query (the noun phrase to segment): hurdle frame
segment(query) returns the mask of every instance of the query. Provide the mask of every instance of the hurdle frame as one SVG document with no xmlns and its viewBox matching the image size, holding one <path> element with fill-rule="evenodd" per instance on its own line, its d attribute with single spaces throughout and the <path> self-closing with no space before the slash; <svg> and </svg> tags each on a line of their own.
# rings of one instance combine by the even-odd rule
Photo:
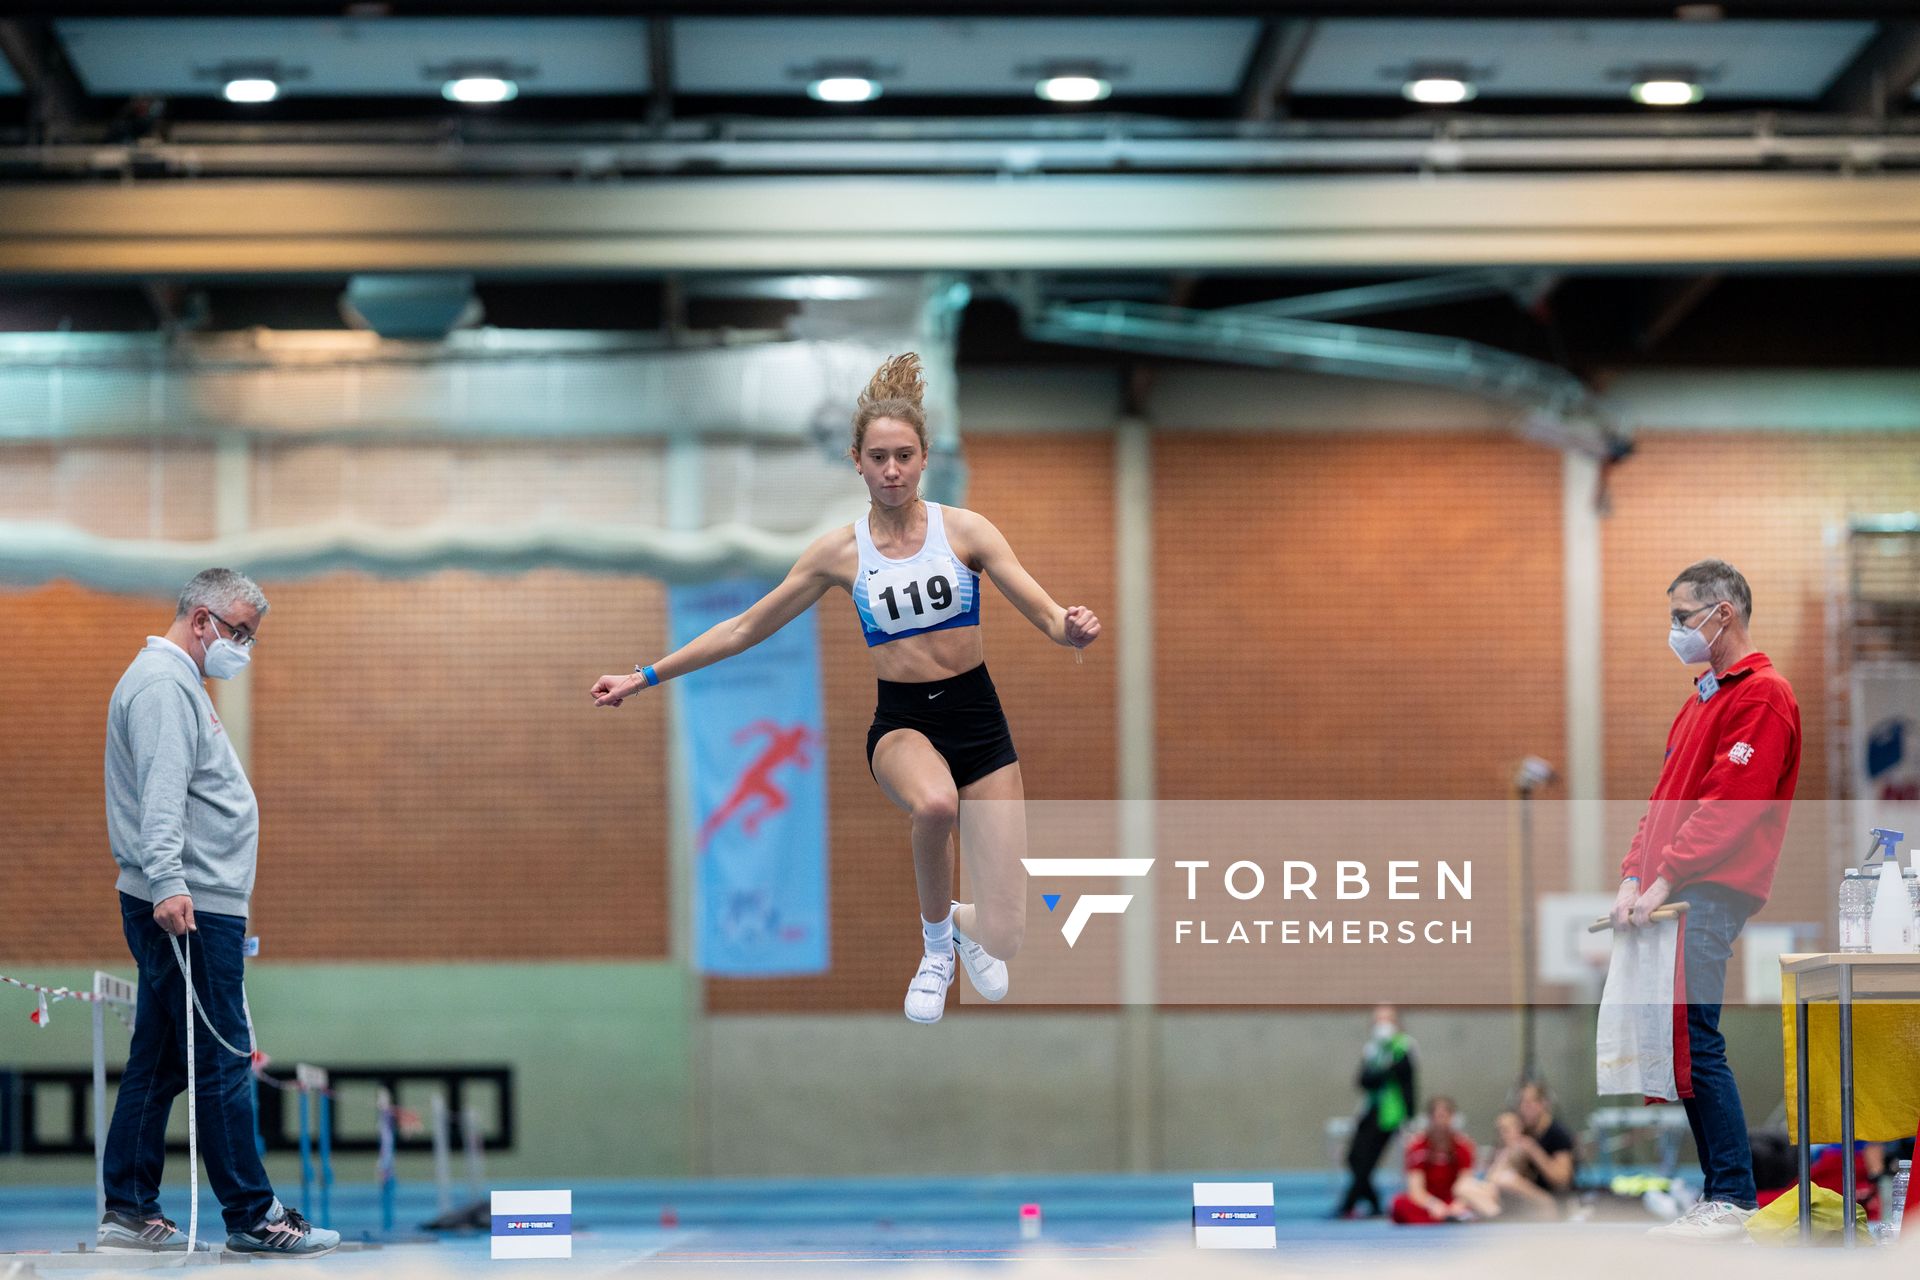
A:
<svg viewBox="0 0 1920 1280">
<path fill-rule="evenodd" d="M 108 1004 L 125 1007 L 129 1023 L 137 1007 L 138 983 L 101 971 L 95 971 L 92 983 L 92 1101 L 95 1159 L 96 1215 L 103 1220 L 106 1212 L 104 1177 L 104 1161 L 107 1132 L 105 1042 L 105 1012 Z"/>
<path fill-rule="evenodd" d="M 330 1199 L 333 1182 L 330 1075 L 326 1068 L 297 1062 L 294 1077 L 298 1092 L 298 1141 L 302 1205 L 315 1205 L 314 1190 L 318 1186 L 318 1201 L 314 1220 L 322 1227 L 331 1227 Z M 314 1155 L 316 1144 L 318 1151 L 317 1185 Z"/>
</svg>

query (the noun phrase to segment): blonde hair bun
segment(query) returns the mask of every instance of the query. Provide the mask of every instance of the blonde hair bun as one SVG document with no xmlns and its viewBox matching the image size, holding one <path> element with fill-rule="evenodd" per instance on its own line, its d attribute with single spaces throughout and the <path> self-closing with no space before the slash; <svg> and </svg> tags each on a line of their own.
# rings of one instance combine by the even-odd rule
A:
<svg viewBox="0 0 1920 1280">
<path fill-rule="evenodd" d="M 884 418 L 899 420 L 913 427 L 925 452 L 928 446 L 923 405 L 925 386 L 921 361 L 916 352 L 889 357 L 873 375 L 859 397 L 853 419 L 852 452 L 857 456 L 863 444 L 865 430 L 874 421 Z"/>
</svg>

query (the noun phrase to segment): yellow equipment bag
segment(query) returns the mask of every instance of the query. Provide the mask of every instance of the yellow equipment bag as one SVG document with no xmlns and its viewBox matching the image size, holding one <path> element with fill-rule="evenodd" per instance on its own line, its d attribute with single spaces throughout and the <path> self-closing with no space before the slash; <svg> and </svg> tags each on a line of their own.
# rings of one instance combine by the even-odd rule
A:
<svg viewBox="0 0 1920 1280">
<path fill-rule="evenodd" d="M 1798 1197 L 1797 1188 L 1780 1196 L 1754 1214 L 1747 1222 L 1748 1233 L 1756 1243 L 1764 1245 L 1793 1245 L 1799 1243 Z M 1843 1220 L 1842 1197 L 1826 1187 L 1813 1186 L 1812 1228 L 1814 1244 L 1839 1244 Z M 1856 1204 L 1854 1218 L 1860 1244 L 1872 1245 L 1865 1208 Z"/>
</svg>

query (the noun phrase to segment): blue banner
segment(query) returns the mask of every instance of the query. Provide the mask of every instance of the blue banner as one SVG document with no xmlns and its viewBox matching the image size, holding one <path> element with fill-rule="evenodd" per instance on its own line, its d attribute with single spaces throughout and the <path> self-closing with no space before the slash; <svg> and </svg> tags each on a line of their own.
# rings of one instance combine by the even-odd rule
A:
<svg viewBox="0 0 1920 1280">
<path fill-rule="evenodd" d="M 678 720 L 690 769 L 696 866 L 694 964 L 699 971 L 719 976 L 775 976 L 825 972 L 829 964 L 825 770 L 817 634 L 814 620 L 806 615 L 743 654 L 677 680 Z M 721 582 L 669 588 L 670 630 L 675 649 L 744 610 L 776 585 L 773 581 L 734 579 Z"/>
</svg>

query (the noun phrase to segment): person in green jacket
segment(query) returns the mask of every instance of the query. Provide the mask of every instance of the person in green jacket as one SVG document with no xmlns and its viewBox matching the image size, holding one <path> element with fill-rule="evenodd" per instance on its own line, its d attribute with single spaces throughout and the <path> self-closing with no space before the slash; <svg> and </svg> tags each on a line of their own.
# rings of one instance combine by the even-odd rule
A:
<svg viewBox="0 0 1920 1280">
<path fill-rule="evenodd" d="M 1389 1141 L 1418 1107 L 1414 1042 L 1400 1030 L 1396 1008 L 1390 1004 L 1375 1006 L 1373 1034 L 1364 1048 L 1356 1085 L 1365 1093 L 1364 1107 L 1357 1118 L 1347 1158 L 1350 1180 L 1335 1217 L 1353 1217 L 1364 1202 L 1368 1216 L 1377 1216 L 1384 1211 L 1371 1177 Z"/>
</svg>

